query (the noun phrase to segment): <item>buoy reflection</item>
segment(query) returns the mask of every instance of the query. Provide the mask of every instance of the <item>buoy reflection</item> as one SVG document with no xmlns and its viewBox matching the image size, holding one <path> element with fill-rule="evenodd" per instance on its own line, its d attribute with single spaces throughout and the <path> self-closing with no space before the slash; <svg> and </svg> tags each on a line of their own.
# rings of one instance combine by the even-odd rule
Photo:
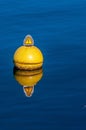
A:
<svg viewBox="0 0 86 130">
<path fill-rule="evenodd" d="M 34 87 L 41 79 L 43 75 L 43 69 L 42 68 L 35 70 L 30 71 L 24 70 L 20 70 L 15 67 L 14 66 L 14 70 L 13 73 L 14 71 L 14 76 L 16 80 L 19 84 L 23 86 L 23 90 L 25 94 L 27 97 L 31 97 L 34 92 Z"/>
</svg>

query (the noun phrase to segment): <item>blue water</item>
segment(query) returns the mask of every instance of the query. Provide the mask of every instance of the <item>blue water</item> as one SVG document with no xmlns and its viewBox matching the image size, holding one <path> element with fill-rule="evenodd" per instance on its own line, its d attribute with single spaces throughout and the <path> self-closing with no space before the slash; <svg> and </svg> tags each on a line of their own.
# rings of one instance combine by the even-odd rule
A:
<svg viewBox="0 0 86 130">
<path fill-rule="evenodd" d="M 0 130 L 13 130 L 17 129 L 22 130 L 67 130 L 86 130 L 86 0 L 70 0 L 72 1 L 66 0 L 33 0 L 1 0 L 0 3 L 0 60 L 1 58 L 0 65 Z M 34 39 L 36 46 L 42 50 L 44 57 L 43 71 L 43 75 L 39 82 L 35 85 L 33 94 L 30 98 L 26 96 L 23 90 L 23 86 L 16 80 L 14 72 L 13 56 L 15 51 L 18 47 L 22 45 L 24 37 L 28 34 L 31 34 Z"/>
</svg>

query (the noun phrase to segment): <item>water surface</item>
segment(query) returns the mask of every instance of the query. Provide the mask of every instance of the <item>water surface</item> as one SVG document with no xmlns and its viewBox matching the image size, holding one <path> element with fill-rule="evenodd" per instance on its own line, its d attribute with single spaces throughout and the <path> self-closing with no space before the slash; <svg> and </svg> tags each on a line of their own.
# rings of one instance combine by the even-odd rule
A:
<svg viewBox="0 0 86 130">
<path fill-rule="evenodd" d="M 42 0 L 38 1 L 32 0 L 19 1 L 11 0 L 1 0 L 0 3 L 0 55 L 1 62 L 0 63 L 0 124 L 0 130 L 13 130 L 17 129 L 26 130 L 30 129 L 31 130 L 58 130 L 86 130 L 86 35 L 85 37 L 86 31 L 86 0 L 70 0 L 72 1 L 64 0 Z M 26 96 L 23 90 L 23 86 L 18 83 L 13 72 L 14 70 L 13 59 L 13 55 L 15 51 L 18 47 L 22 45 L 24 37 L 28 34 L 31 34 L 35 41 L 35 45 L 40 48 L 43 53 L 44 57 L 43 71 L 43 75 L 39 82 L 35 85 L 33 94 L 30 98 Z"/>
</svg>

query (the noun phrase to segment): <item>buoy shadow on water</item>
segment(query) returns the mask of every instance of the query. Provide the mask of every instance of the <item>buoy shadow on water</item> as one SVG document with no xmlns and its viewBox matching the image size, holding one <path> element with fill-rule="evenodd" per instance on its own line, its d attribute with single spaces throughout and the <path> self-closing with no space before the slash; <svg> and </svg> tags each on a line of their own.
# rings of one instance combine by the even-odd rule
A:
<svg viewBox="0 0 86 130">
<path fill-rule="evenodd" d="M 43 75 L 43 69 L 42 68 L 34 70 L 21 70 L 15 67 L 13 69 L 13 73 L 16 80 L 22 87 L 23 85 L 23 90 L 25 94 L 27 97 L 31 97 L 34 92 L 34 88 L 36 85 L 41 79 Z"/>
</svg>

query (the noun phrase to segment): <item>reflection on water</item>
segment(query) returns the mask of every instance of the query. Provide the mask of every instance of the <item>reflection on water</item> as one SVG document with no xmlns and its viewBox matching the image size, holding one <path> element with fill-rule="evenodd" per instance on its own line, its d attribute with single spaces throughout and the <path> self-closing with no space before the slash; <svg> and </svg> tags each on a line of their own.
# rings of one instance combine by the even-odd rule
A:
<svg viewBox="0 0 86 130">
<path fill-rule="evenodd" d="M 36 70 L 28 71 L 24 70 L 20 70 L 15 67 L 14 66 L 13 73 L 15 78 L 18 83 L 23 86 L 23 90 L 25 94 L 27 97 L 31 97 L 34 91 L 34 87 L 41 79 L 43 75 L 43 69 L 41 68 Z"/>
</svg>

